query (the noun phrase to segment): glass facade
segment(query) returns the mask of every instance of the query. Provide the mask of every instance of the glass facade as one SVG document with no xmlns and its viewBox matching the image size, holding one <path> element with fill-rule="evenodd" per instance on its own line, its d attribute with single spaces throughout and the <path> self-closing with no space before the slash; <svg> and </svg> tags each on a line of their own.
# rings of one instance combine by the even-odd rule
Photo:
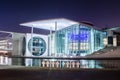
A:
<svg viewBox="0 0 120 80">
<path fill-rule="evenodd" d="M 51 46 L 50 44 L 51 49 L 50 56 L 84 56 L 92 53 L 103 48 L 104 48 L 103 39 L 106 35 L 104 32 L 93 28 L 93 27 L 87 25 L 81 24 L 75 24 L 77 25 L 72 25 L 65 28 L 57 31 L 55 32 L 51 35 L 51 41 L 50 39 Z"/>
</svg>

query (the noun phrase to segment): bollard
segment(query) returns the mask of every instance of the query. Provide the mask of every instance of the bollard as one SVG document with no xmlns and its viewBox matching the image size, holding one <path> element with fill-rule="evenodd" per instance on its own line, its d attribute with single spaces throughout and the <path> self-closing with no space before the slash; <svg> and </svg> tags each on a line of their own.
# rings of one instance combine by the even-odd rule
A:
<svg viewBox="0 0 120 80">
<path fill-rule="evenodd" d="M 72 62 L 71 64 L 73 69 L 74 67 L 75 69 L 75 62 Z"/>
<path fill-rule="evenodd" d="M 80 68 L 80 62 L 76 62 L 77 69 L 78 68 Z"/>
<path fill-rule="evenodd" d="M 53 61 L 51 61 L 51 67 L 54 67 L 55 62 Z"/>
<path fill-rule="evenodd" d="M 49 63 L 50 65 L 49 61 L 46 61 L 46 67 L 49 67 Z"/>
<path fill-rule="evenodd" d="M 42 61 L 42 67 L 45 67 L 45 61 Z"/>
<path fill-rule="evenodd" d="M 60 63 L 57 61 L 56 64 L 57 69 L 58 68 Z"/>
<path fill-rule="evenodd" d="M 66 63 L 66 67 L 69 68 L 70 63 L 67 61 Z"/>
</svg>

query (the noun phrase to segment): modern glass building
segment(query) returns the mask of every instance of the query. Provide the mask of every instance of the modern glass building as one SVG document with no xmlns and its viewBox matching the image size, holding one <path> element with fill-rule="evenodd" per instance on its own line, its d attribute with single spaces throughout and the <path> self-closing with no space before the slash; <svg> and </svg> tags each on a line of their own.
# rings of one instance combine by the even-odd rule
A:
<svg viewBox="0 0 120 80">
<path fill-rule="evenodd" d="M 84 56 L 92 53 L 96 51 L 104 48 L 105 47 L 104 43 L 104 39 L 107 35 L 105 34 L 107 33 L 101 30 L 99 30 L 90 25 L 82 23 L 77 22 L 62 18 L 63 19 L 54 19 L 38 21 L 36 21 L 20 24 L 23 26 L 25 26 L 32 27 L 31 34 L 33 37 L 33 30 L 34 26 L 36 28 L 46 29 L 50 31 L 50 34 L 46 35 L 48 36 L 48 45 L 45 46 L 48 46 L 48 56 Z M 30 42 L 32 42 L 35 40 L 33 39 L 34 40 Z"/>
<path fill-rule="evenodd" d="M 57 31 L 56 32 L 52 34 L 51 38 L 52 40 L 51 39 L 51 44 L 55 44 L 50 46 L 53 48 L 51 48 L 52 52 L 51 50 L 51 55 L 60 56 L 84 56 L 92 53 L 105 47 L 103 41 L 106 36 L 106 33 L 102 31 L 96 29 L 89 25 L 87 25 L 79 23 L 79 24 L 72 25 Z"/>
</svg>

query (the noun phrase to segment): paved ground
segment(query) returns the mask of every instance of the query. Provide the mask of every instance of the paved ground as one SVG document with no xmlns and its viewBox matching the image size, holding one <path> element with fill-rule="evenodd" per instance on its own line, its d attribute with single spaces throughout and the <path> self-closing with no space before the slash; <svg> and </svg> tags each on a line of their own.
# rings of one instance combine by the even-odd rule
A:
<svg viewBox="0 0 120 80">
<path fill-rule="evenodd" d="M 0 80 L 120 80 L 120 70 L 104 70 L 96 69 L 98 70 L 90 69 L 78 69 L 80 70 L 76 69 L 72 70 L 68 69 L 49 69 L 33 68 L 27 68 L 24 67 L 20 68 L 15 68 L 0 69 Z"/>
</svg>

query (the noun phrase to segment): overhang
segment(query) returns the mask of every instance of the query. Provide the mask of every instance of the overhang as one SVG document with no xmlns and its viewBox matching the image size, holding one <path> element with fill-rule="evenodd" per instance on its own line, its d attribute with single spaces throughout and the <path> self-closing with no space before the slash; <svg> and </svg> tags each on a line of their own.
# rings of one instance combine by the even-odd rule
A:
<svg viewBox="0 0 120 80">
<path fill-rule="evenodd" d="M 56 25 L 57 26 L 57 30 L 63 29 L 63 28 L 76 24 L 80 24 L 78 22 L 67 19 L 63 18 L 59 18 L 55 19 L 41 20 L 35 21 L 23 23 L 19 24 L 22 26 L 32 27 L 37 28 L 49 30 L 52 29 L 50 30 L 55 30 Z"/>
</svg>

